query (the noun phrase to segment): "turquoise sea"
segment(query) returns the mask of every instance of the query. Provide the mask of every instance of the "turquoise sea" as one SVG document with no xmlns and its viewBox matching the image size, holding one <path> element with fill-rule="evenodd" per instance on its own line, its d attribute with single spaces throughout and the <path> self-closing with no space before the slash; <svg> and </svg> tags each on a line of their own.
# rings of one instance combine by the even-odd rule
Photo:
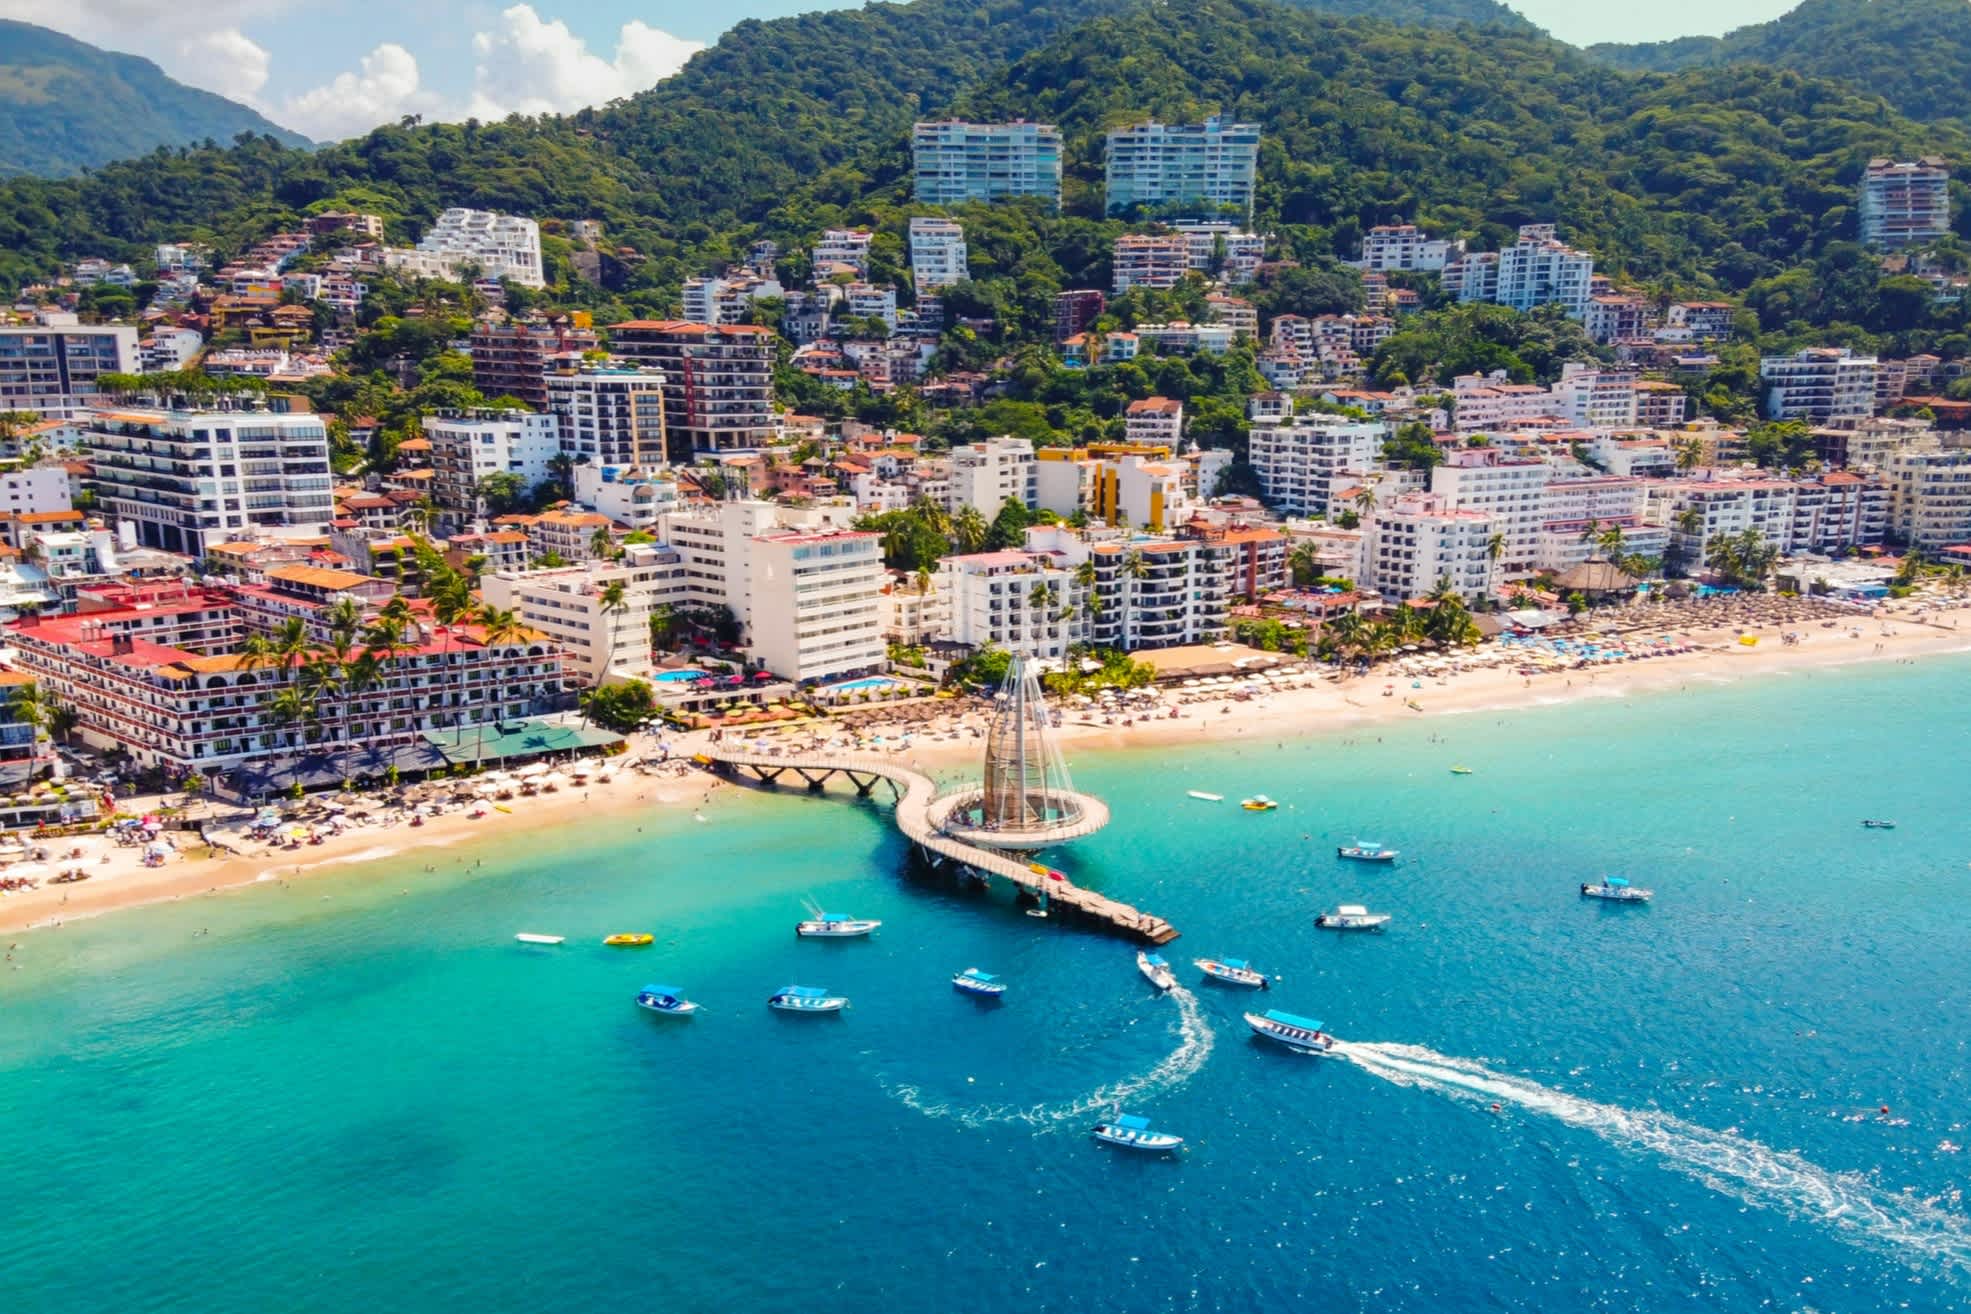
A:
<svg viewBox="0 0 1971 1314">
<path fill-rule="evenodd" d="M 1057 860 L 1079 879 L 1173 919 L 1185 989 L 1159 999 L 1134 971 L 1130 946 L 913 873 L 880 808 L 834 799 L 724 791 L 705 811 L 458 850 L 384 869 L 145 910 L 22 938 L 0 991 L 0 1306 L 14 1314 L 90 1311 L 916 1311 L 1937 1311 L 1971 1309 L 1971 1221 L 1960 1198 L 1971 1147 L 1971 660 L 1952 658 L 1417 723 L 1345 737 L 1079 757 L 1076 779 L 1111 800 L 1116 825 Z M 1322 1018 L 1354 1048 L 1351 1062 L 1300 1059 L 1248 1038 L 1237 1016 L 1255 997 L 1196 984 L 1192 956 L 1240 955 L 1285 978 L 1263 1003 Z M 1090 1143 L 1086 1128 L 1120 1104 L 1191 1140 L 1181 1158 L 1135 1159 Z M 887 923 L 868 943 L 797 942 L 802 895 Z M 764 997 L 788 982 L 830 986 L 855 1000 L 837 1020 L 770 1014 Z M 1343 900 L 1395 914 L 1387 936 L 1340 938 L 1313 929 L 1312 914 Z M 646 980 L 682 984 L 707 1010 L 690 1022 L 646 1016 L 630 1000 Z M 1659 892 L 1647 909 L 1589 904 L 1574 887 L 1601 873 L 1626 873 Z M 1339 865 L 1333 844 L 1363 836 L 1403 849 L 1393 871 Z M 997 1008 L 954 993 L 949 975 L 976 964 L 1014 983 Z M 612 952 L 601 935 L 654 930 L 654 949 Z M 515 945 L 521 929 L 568 934 L 559 950 Z M 1254 790 L 1286 804 L 1270 816 L 1235 809 Z"/>
</svg>

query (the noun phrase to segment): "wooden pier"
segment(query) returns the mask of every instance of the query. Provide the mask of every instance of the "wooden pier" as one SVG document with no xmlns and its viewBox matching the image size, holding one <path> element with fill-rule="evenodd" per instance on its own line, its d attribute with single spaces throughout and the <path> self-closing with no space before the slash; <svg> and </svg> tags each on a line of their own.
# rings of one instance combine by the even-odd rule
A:
<svg viewBox="0 0 1971 1314">
<path fill-rule="evenodd" d="M 859 797 L 870 797 L 879 785 L 887 784 L 895 803 L 896 823 L 906 838 L 927 854 L 962 864 L 982 874 L 1002 877 L 1044 901 L 1049 910 L 1070 909 L 1126 935 L 1160 946 L 1176 939 L 1180 933 L 1165 920 L 1048 874 L 1017 858 L 959 840 L 939 829 L 934 820 L 939 799 L 936 782 L 922 773 L 888 761 L 854 755 L 779 755 L 731 750 L 713 744 L 699 756 L 699 762 L 732 778 L 750 777 L 764 784 L 776 784 L 791 773 L 812 792 L 821 792 L 831 778 L 839 776 L 852 783 Z"/>
</svg>

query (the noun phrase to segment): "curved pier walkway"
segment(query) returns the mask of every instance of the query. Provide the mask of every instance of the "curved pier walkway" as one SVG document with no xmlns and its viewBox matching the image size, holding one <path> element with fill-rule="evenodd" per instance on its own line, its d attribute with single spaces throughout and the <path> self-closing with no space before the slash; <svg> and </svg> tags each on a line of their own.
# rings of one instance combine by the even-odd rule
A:
<svg viewBox="0 0 1971 1314">
<path fill-rule="evenodd" d="M 731 777 L 747 771 L 762 783 L 773 784 L 786 772 L 799 776 L 809 790 L 819 792 L 832 775 L 844 775 L 863 797 L 870 794 L 878 780 L 888 783 L 896 800 L 895 814 L 899 830 L 914 844 L 928 852 L 1009 881 L 1045 900 L 1050 909 L 1071 908 L 1120 932 L 1161 946 L 1178 937 L 1179 932 L 1164 920 L 1061 879 L 1057 880 L 1016 858 L 961 841 L 937 828 L 933 819 L 938 793 L 934 780 L 918 771 L 881 759 L 850 755 L 777 755 L 731 750 L 713 744 L 700 753 L 701 762 Z"/>
</svg>

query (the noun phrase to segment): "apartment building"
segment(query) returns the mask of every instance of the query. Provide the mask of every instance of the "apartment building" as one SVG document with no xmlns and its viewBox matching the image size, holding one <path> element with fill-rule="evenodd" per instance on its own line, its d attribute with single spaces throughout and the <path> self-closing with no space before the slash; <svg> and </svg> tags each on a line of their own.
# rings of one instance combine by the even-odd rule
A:
<svg viewBox="0 0 1971 1314">
<path fill-rule="evenodd" d="M 1528 576 L 1536 569 L 1542 530 L 1551 516 L 1545 493 L 1554 471 L 1542 461 L 1510 459 L 1494 448 L 1462 448 L 1447 453 L 1445 461 L 1429 472 L 1430 490 L 1448 509 L 1479 512 L 1490 518 L 1501 549 L 1495 560 L 1497 573 L 1508 578 Z"/>
<path fill-rule="evenodd" d="M 457 282 L 468 278 L 508 281 L 534 289 L 546 286 L 538 224 L 530 218 L 454 207 L 442 212 L 414 249 L 387 249 L 381 253 L 383 266 L 414 278 L 432 278 Z"/>
<path fill-rule="evenodd" d="M 548 377 L 548 408 L 558 422 L 560 449 L 575 459 L 601 465 L 661 467 L 668 457 L 665 373 L 654 368 L 586 362 L 556 371 Z"/>
<path fill-rule="evenodd" d="M 570 656 L 569 674 L 588 686 L 601 685 L 614 673 L 633 677 L 649 670 L 651 649 L 650 619 L 660 608 L 684 605 L 683 559 L 677 551 L 662 544 L 631 544 L 620 560 L 548 569 L 496 571 L 483 577 L 480 590 L 490 606 L 514 611 L 524 624 L 544 635 Z M 621 607 L 612 609 L 606 602 L 611 584 L 623 584 Z"/>
<path fill-rule="evenodd" d="M 880 320 L 890 334 L 896 333 L 898 318 L 895 286 L 888 284 L 873 284 L 857 282 L 846 285 L 842 290 L 843 295 L 842 310 L 851 318 Z"/>
<path fill-rule="evenodd" d="M 572 470 L 574 499 L 581 505 L 633 530 L 653 530 L 662 515 L 678 508 L 683 498 L 676 477 L 669 470 L 577 463 Z"/>
<path fill-rule="evenodd" d="M 1135 538 L 1095 544 L 1089 551 L 1096 579 L 1090 591 L 1090 640 L 1094 645 L 1128 651 L 1212 642 L 1225 636 L 1231 592 L 1231 550 L 1193 539 Z M 1029 534 L 1029 547 L 1037 536 Z"/>
<path fill-rule="evenodd" d="M 61 463 L 0 470 L 0 519 L 51 513 L 69 513 L 73 510 L 69 471 Z"/>
<path fill-rule="evenodd" d="M 1594 264 L 1592 256 L 1559 242 L 1554 225 L 1522 225 L 1517 242 L 1499 253 L 1497 288 L 1492 301 L 1525 312 L 1549 304 L 1560 305 L 1572 319 L 1584 319 L 1591 291 Z"/>
<path fill-rule="evenodd" d="M 1647 336 L 1653 304 L 1645 297 L 1614 294 L 1600 294 L 1589 297 L 1582 320 L 1584 332 L 1595 342 L 1605 344 L 1637 340 Z"/>
<path fill-rule="evenodd" d="M 1914 162 L 1897 162 L 1884 158 L 1872 159 L 1864 171 L 1859 196 L 1859 227 L 1862 244 L 1877 250 L 1891 250 L 1931 242 L 1950 233 L 1949 171 L 1941 158 L 1927 157 Z"/>
<path fill-rule="evenodd" d="M 696 454 L 750 449 L 765 445 L 778 433 L 771 377 L 775 363 L 774 334 L 763 327 L 747 325 L 714 326 L 686 321 L 631 321 L 611 326 L 612 351 L 623 361 L 659 371 L 663 374 L 664 430 L 674 458 L 687 462 Z"/>
<path fill-rule="evenodd" d="M 1071 646 L 1086 642 L 1093 621 L 1086 608 L 1088 593 L 1065 554 L 1019 549 L 947 557 L 939 562 L 937 591 L 948 599 L 949 613 L 944 635 L 953 641 L 974 647 L 992 645 L 1036 659 L 1063 663 Z"/>
<path fill-rule="evenodd" d="M 1597 475 L 1579 478 L 1554 478 L 1543 489 L 1542 516 L 1533 565 L 1538 570 L 1562 572 L 1606 554 L 1596 540 L 1609 529 L 1619 529 L 1624 536 L 1623 554 L 1659 558 L 1667 552 L 1670 541 L 1668 528 L 1647 521 L 1648 491 L 1643 479 L 1613 475 Z"/>
<path fill-rule="evenodd" d="M 1171 398 L 1152 397 L 1130 402 L 1124 412 L 1126 442 L 1163 448 L 1166 454 L 1176 451 L 1182 439 L 1184 419 L 1183 402 Z"/>
<path fill-rule="evenodd" d="M 1192 270 L 1190 242 L 1183 234 L 1155 235 L 1130 234 L 1117 238 L 1112 251 L 1113 291 L 1119 295 L 1133 288 L 1168 290 L 1181 284 Z"/>
<path fill-rule="evenodd" d="M 1108 132 L 1106 148 L 1106 209 L 1112 215 L 1138 210 L 1159 214 L 1215 215 L 1226 211 L 1248 216 L 1252 209 L 1260 131 L 1258 124 L 1229 122 L 1220 114 L 1198 124 L 1169 125 L 1151 121 Z"/>
<path fill-rule="evenodd" d="M 91 412 L 81 436 L 82 453 L 94 468 L 90 481 L 103 506 L 138 544 L 197 557 L 210 545 L 256 531 L 320 533 L 333 516 L 327 429 L 319 415 L 251 411 L 190 412 L 132 409 Z"/>
<path fill-rule="evenodd" d="M 1062 344 L 1083 333 L 1103 312 L 1107 301 L 1099 290 L 1078 289 L 1057 293 L 1054 300 L 1055 318 L 1055 341 Z"/>
<path fill-rule="evenodd" d="M 433 475 L 430 494 L 435 504 L 454 521 L 469 521 L 486 515 L 486 504 L 480 492 L 482 481 L 495 474 L 517 475 L 524 490 L 530 491 L 550 476 L 553 460 L 561 451 L 560 425 L 555 415 L 503 410 L 474 409 L 445 411 L 423 418 L 422 434 L 430 444 Z"/>
<path fill-rule="evenodd" d="M 1456 509 L 1436 493 L 1408 493 L 1375 510 L 1364 525 L 1362 586 L 1400 601 L 1424 597 L 1446 583 L 1469 603 L 1486 596 L 1494 575 L 1489 546 L 1498 526 L 1494 517 L 1481 511 Z"/>
<path fill-rule="evenodd" d="M 880 534 L 842 529 L 782 529 L 757 536 L 752 540 L 748 589 L 752 604 L 746 620 L 750 654 L 754 662 L 787 680 L 809 682 L 868 673 L 880 669 L 888 658 L 882 631 L 881 592 L 887 581 Z"/>
<path fill-rule="evenodd" d="M 474 325 L 470 340 L 474 388 L 490 400 L 510 395 L 538 412 L 548 409 L 547 378 L 558 357 L 600 350 L 600 341 L 594 330 L 560 319 L 553 321 L 480 321 Z"/>
<path fill-rule="evenodd" d="M 1900 450 L 1889 457 L 1885 472 L 1890 493 L 1891 531 L 1897 540 L 1930 550 L 1971 542 L 1971 448 L 1928 445 Z"/>
<path fill-rule="evenodd" d="M 909 225 L 909 244 L 910 262 L 915 290 L 921 294 L 969 280 L 968 251 L 962 226 L 952 220 L 930 217 L 913 217 Z"/>
<path fill-rule="evenodd" d="M 1464 242 L 1431 238 L 1414 224 L 1374 226 L 1364 237 L 1362 257 L 1356 263 L 1365 270 L 1382 272 L 1410 270 L 1441 273 L 1450 261 L 1464 253 Z"/>
<path fill-rule="evenodd" d="M 89 405 L 96 403 L 96 380 L 105 373 L 136 373 L 140 368 L 137 329 L 123 325 L 82 325 L 75 315 L 64 312 L 40 312 L 32 324 L 0 326 L 0 411 L 29 412 L 51 419 L 77 419 Z"/>
<path fill-rule="evenodd" d="M 1117 452 L 1095 460 L 1088 507 L 1090 515 L 1111 526 L 1127 526 L 1159 533 L 1173 530 L 1190 505 L 1183 465 L 1170 460 L 1167 454 L 1144 454 L 1140 452 Z"/>
<path fill-rule="evenodd" d="M 1056 126 L 1023 122 L 992 124 L 945 121 L 916 123 L 912 136 L 914 195 L 920 205 L 951 206 L 1032 196 L 1058 208 L 1061 194 L 1062 138 Z"/>
<path fill-rule="evenodd" d="M 1857 356 L 1847 348 L 1807 348 L 1792 356 L 1763 358 L 1760 371 L 1767 418 L 1774 420 L 1798 419 L 1820 424 L 1841 417 L 1865 417 L 1875 413 L 1878 364 L 1877 358 Z"/>
<path fill-rule="evenodd" d="M 600 559 L 607 554 L 599 550 L 598 535 L 610 535 L 613 543 L 613 523 L 601 513 L 573 509 L 547 511 L 530 519 L 525 528 L 533 555 L 537 559 L 552 555 L 568 562 L 579 563 Z"/>
<path fill-rule="evenodd" d="M 1252 423 L 1249 440 L 1249 459 L 1269 506 L 1288 515 L 1324 515 L 1337 476 L 1341 471 L 1369 469 L 1380 460 L 1382 448 L 1391 431 L 1387 425 L 1377 422 L 1353 422 L 1328 415 L 1290 416 L 1277 423 Z"/>
<path fill-rule="evenodd" d="M 969 506 L 990 522 L 1009 499 L 1029 508 L 1035 505 L 1037 476 L 1034 446 L 1029 440 L 1003 437 L 977 443 L 954 446 L 949 453 L 949 487 L 947 507 L 954 514 Z"/>
<path fill-rule="evenodd" d="M 870 253 L 874 235 L 872 231 L 851 229 L 827 229 L 811 251 L 811 264 L 818 275 L 845 266 L 853 270 L 858 277 L 866 277 L 870 269 Z"/>
<path fill-rule="evenodd" d="M 1795 480 L 1758 476 L 1740 477 L 1716 471 L 1695 477 L 1651 482 L 1647 487 L 1649 522 L 1669 530 L 1669 549 L 1689 562 L 1702 563 L 1707 546 L 1716 536 L 1754 530 L 1784 555 L 1806 552 L 1828 552 L 1881 543 L 1891 526 L 1896 479 L 1882 480 L 1839 471 L 1815 479 Z M 1966 474 L 1965 492 L 1971 498 L 1971 471 Z"/>
</svg>

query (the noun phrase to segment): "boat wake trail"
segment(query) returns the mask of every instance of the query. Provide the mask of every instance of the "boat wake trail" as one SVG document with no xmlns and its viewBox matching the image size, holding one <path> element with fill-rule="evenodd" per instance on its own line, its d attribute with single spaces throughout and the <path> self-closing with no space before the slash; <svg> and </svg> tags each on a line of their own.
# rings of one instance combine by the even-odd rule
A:
<svg viewBox="0 0 1971 1314">
<path fill-rule="evenodd" d="M 916 1085 L 885 1085 L 889 1093 L 909 1108 L 930 1117 L 956 1120 L 968 1126 L 1010 1123 L 1046 1128 L 1081 1119 L 1095 1112 L 1109 1110 L 1132 1099 L 1179 1088 L 1204 1067 L 1216 1040 L 1194 993 L 1179 985 L 1167 993 L 1179 1010 L 1179 1044 L 1150 1069 L 1125 1077 L 1072 1100 L 1023 1106 L 1005 1104 L 964 1106 L 931 1100 Z"/>
<path fill-rule="evenodd" d="M 1847 1239 L 1893 1254 L 1901 1260 L 1926 1259 L 1961 1274 L 1971 1273 L 1971 1219 L 1909 1195 L 1882 1189 L 1860 1174 L 1830 1172 L 1789 1151 L 1777 1151 L 1750 1139 L 1705 1128 L 1661 1112 L 1627 1109 L 1570 1095 L 1522 1078 L 1495 1072 L 1478 1063 L 1410 1045 L 1338 1042 L 1338 1052 L 1364 1070 L 1395 1084 L 1533 1112 L 1588 1131 L 1614 1146 L 1652 1153 L 1673 1169 L 1752 1206 L 1777 1209 L 1792 1216 L 1830 1226 Z"/>
</svg>

